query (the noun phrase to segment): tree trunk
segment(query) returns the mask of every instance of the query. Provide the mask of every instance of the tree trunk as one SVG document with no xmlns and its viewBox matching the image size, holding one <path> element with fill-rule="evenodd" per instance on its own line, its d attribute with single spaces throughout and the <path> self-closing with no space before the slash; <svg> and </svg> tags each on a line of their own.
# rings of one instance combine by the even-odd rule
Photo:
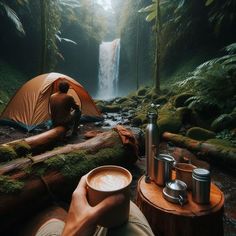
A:
<svg viewBox="0 0 236 236">
<path fill-rule="evenodd" d="M 167 132 L 164 132 L 162 136 L 165 140 L 173 142 L 175 145 L 179 146 L 184 147 L 192 151 L 197 152 L 203 158 L 208 161 L 212 161 L 213 162 L 222 164 L 229 168 L 236 169 L 236 148 L 229 148 L 218 145 L 211 144 L 204 141 L 199 141 L 180 135 Z"/>
<path fill-rule="evenodd" d="M 40 68 L 41 74 L 45 73 L 46 67 L 47 48 L 47 32 L 45 15 L 46 11 L 46 5 L 45 0 L 40 0 L 40 4 L 41 20 L 41 64 Z"/>
<path fill-rule="evenodd" d="M 156 21 L 156 45 L 155 62 L 154 80 L 154 88 L 156 93 L 158 93 L 160 90 L 160 51 L 161 33 L 161 17 L 160 4 L 160 0 L 157 0 L 156 7 L 157 7 L 156 12 L 157 10 Z"/>
</svg>

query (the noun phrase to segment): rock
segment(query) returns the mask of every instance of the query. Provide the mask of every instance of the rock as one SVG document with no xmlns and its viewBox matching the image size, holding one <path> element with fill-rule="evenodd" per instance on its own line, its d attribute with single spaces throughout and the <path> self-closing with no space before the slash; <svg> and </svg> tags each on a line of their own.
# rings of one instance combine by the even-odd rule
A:
<svg viewBox="0 0 236 236">
<path fill-rule="evenodd" d="M 121 109 L 120 105 L 106 105 L 108 106 L 103 106 L 101 111 L 104 112 L 117 112 L 121 111 Z"/>
<path fill-rule="evenodd" d="M 235 119 L 233 118 L 231 114 L 223 114 L 218 117 L 212 122 L 211 127 L 213 130 L 217 132 L 228 128 L 235 128 L 235 122 L 234 124 Z"/>
<path fill-rule="evenodd" d="M 193 96 L 193 94 L 187 93 L 183 93 L 181 94 L 176 96 L 175 100 L 174 101 L 174 105 L 176 108 L 180 107 L 184 107 L 185 105 L 185 101 L 191 97 Z"/>
<path fill-rule="evenodd" d="M 217 135 L 213 132 L 206 129 L 205 129 L 198 127 L 193 127 L 191 128 L 187 131 L 186 136 L 196 140 L 203 141 L 217 137 L 215 136 Z"/>
<path fill-rule="evenodd" d="M 140 96 L 145 96 L 146 95 L 148 91 L 147 88 L 141 88 L 137 91 L 137 95 Z"/>
<path fill-rule="evenodd" d="M 137 116 L 138 117 L 134 117 L 132 121 L 132 125 L 135 127 L 138 127 L 142 125 L 143 123 L 141 118 Z"/>
<path fill-rule="evenodd" d="M 159 96 L 161 97 L 153 98 L 154 99 L 154 103 L 157 104 L 164 104 L 169 100 L 165 97 L 167 96 Z"/>
<path fill-rule="evenodd" d="M 178 107 L 180 108 L 176 108 L 178 109 L 176 110 L 179 115 L 181 119 L 183 124 L 189 124 L 190 122 L 190 125 L 193 121 L 192 114 L 192 110 L 186 107 Z"/>
<path fill-rule="evenodd" d="M 198 99 L 194 99 L 187 107 L 195 111 L 198 115 L 202 117 L 206 120 L 207 119 L 211 119 L 218 115 L 220 110 L 218 106 L 215 104 L 209 103 Z"/>
</svg>

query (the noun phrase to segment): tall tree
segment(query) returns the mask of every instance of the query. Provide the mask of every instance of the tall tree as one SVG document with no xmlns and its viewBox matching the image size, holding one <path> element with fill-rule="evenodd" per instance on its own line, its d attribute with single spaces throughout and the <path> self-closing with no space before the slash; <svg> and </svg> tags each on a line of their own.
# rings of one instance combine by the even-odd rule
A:
<svg viewBox="0 0 236 236">
<path fill-rule="evenodd" d="M 154 90 L 157 94 L 160 90 L 160 56 L 161 36 L 162 26 L 161 19 L 160 0 L 153 0 L 153 3 L 150 5 L 146 7 L 139 10 L 139 12 L 149 12 L 149 13 L 146 18 L 146 20 L 150 22 L 154 20 L 155 18 L 155 37 L 156 41 L 155 58 L 154 77 Z"/>
</svg>

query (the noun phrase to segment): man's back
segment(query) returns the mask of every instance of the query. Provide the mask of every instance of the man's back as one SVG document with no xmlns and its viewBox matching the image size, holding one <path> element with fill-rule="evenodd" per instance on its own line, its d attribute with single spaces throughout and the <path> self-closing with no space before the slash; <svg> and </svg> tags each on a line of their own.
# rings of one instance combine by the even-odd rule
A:
<svg viewBox="0 0 236 236">
<path fill-rule="evenodd" d="M 70 122 L 71 118 L 71 114 L 70 113 L 72 108 L 77 110 L 78 106 L 75 102 L 73 97 L 65 93 L 61 93 L 59 92 L 54 94 L 53 94 L 50 99 L 51 118 L 54 126 L 57 125 L 65 125 Z"/>
</svg>

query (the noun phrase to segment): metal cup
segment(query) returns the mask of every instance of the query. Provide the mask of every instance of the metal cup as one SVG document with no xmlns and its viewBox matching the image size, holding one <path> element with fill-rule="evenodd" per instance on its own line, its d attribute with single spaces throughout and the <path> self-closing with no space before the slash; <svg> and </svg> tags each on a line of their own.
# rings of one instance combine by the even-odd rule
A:
<svg viewBox="0 0 236 236">
<path fill-rule="evenodd" d="M 154 181 L 157 185 L 164 186 L 165 186 L 165 184 L 171 180 L 172 170 L 175 159 L 171 156 L 167 154 L 159 154 L 159 156 L 154 158 Z"/>
</svg>

